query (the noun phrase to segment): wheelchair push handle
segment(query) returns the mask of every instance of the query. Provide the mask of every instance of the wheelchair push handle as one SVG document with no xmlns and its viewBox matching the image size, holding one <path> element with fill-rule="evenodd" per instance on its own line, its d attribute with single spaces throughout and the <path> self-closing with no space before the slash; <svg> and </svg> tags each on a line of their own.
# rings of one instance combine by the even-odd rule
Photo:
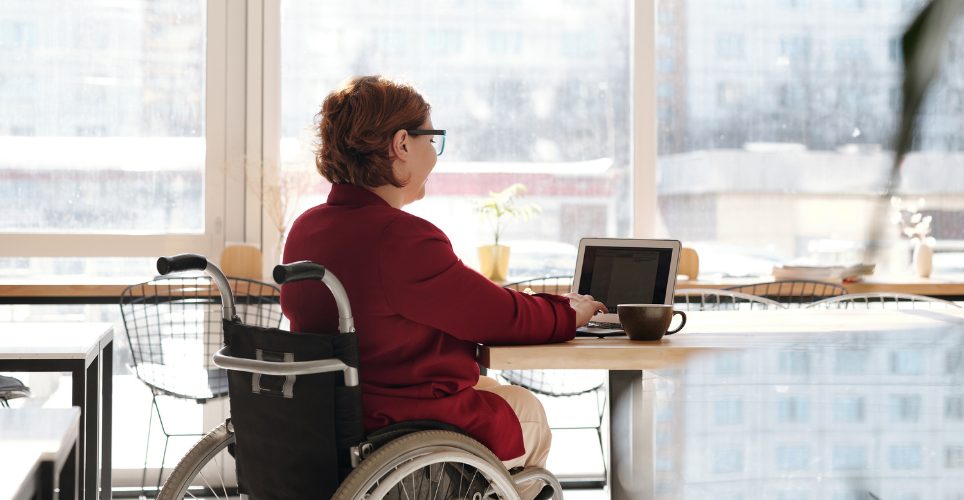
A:
<svg viewBox="0 0 964 500">
<path fill-rule="evenodd" d="M 273 277 L 276 283 L 280 285 L 293 282 L 312 279 L 315 280 L 323 280 L 327 271 L 323 265 L 309 261 L 301 261 L 288 264 L 276 265 L 273 271 Z"/>
<path fill-rule="evenodd" d="M 236 316 L 235 302 L 230 285 L 222 271 L 214 264 L 210 262 L 203 255 L 187 253 L 168 257 L 160 257 L 157 262 L 157 270 L 162 276 L 177 272 L 196 271 L 203 271 L 212 278 L 218 290 L 222 300 L 222 318 L 226 320 L 233 320 Z"/>
<path fill-rule="evenodd" d="M 347 294 L 343 286 L 333 273 L 325 269 L 323 265 L 309 261 L 301 261 L 292 263 L 276 265 L 271 274 L 279 285 L 305 280 L 319 280 L 327 285 L 335 299 L 339 315 L 339 333 L 347 333 L 355 331 L 353 319 Z"/>
<path fill-rule="evenodd" d="M 208 262 L 204 255 L 190 254 L 181 254 L 169 257 L 160 257 L 157 262 L 157 269 L 159 274 L 163 276 L 172 273 L 190 271 L 203 271 L 207 268 Z"/>
</svg>

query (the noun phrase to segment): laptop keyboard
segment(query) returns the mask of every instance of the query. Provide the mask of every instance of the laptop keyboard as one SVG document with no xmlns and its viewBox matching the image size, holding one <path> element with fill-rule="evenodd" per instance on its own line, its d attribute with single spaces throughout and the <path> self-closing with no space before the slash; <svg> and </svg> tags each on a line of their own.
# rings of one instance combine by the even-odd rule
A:
<svg viewBox="0 0 964 500">
<path fill-rule="evenodd" d="M 622 325 L 617 322 L 603 322 L 591 321 L 585 326 L 593 328 L 614 329 L 622 329 Z"/>
</svg>

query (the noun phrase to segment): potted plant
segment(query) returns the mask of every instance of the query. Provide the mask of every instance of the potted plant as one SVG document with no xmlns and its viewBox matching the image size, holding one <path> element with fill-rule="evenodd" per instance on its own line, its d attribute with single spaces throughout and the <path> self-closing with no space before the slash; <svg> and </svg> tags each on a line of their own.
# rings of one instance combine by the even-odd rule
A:
<svg viewBox="0 0 964 500">
<path fill-rule="evenodd" d="M 509 222 L 520 218 L 527 220 L 542 212 L 542 208 L 536 204 L 519 205 L 526 187 L 520 183 L 515 183 L 499 193 L 489 192 L 489 197 L 476 201 L 474 210 L 478 216 L 480 223 L 487 222 L 492 229 L 494 237 L 493 245 L 479 246 L 478 251 L 481 274 L 496 282 L 503 282 L 507 279 L 509 255 L 510 251 L 509 247 L 499 244 L 500 234 Z"/>
</svg>

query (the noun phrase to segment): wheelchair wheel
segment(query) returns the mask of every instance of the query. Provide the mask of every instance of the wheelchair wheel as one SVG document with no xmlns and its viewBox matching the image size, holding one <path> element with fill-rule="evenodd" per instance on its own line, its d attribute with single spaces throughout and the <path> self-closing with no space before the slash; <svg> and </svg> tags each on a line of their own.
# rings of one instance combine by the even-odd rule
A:
<svg viewBox="0 0 964 500">
<path fill-rule="evenodd" d="M 203 474 L 202 469 L 209 463 L 224 449 L 235 442 L 235 434 L 227 427 L 226 423 L 222 423 L 196 443 L 184 457 L 180 460 L 160 491 L 157 500 L 181 500 L 186 496 L 195 497 L 188 492 L 188 488 L 199 475 L 208 488 L 216 493 L 219 486 L 225 494 L 223 498 L 227 498 L 226 490 L 219 471 L 217 476 L 208 478 Z"/>
<path fill-rule="evenodd" d="M 445 499 L 486 500 L 492 495 L 503 500 L 520 500 L 518 490 L 512 478 L 499 459 L 488 449 L 470 437 L 455 432 L 432 430 L 413 433 L 394 440 L 380 448 L 362 462 L 346 479 L 331 500 L 385 500 Z"/>
</svg>

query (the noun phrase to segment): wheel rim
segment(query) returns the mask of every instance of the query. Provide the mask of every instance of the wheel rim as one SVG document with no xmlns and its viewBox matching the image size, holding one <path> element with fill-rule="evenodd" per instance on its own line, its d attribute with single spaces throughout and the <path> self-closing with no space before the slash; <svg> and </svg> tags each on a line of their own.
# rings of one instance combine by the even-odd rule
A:
<svg viewBox="0 0 964 500">
<path fill-rule="evenodd" d="M 214 496 L 216 500 L 228 500 L 228 493 L 221 472 L 221 468 L 216 456 L 230 445 L 235 443 L 235 436 L 231 434 L 210 453 L 206 459 L 202 460 L 200 464 L 189 474 L 185 481 L 182 482 L 180 490 L 176 494 L 175 499 L 182 499 L 186 497 L 193 498 L 197 498 L 189 490 L 195 479 L 199 476 Z M 210 480 L 202 474 L 203 469 L 214 460 L 216 470 L 218 475 L 216 482 Z M 221 491 L 223 496 L 219 496 L 216 488 L 219 484 L 221 487 Z"/>
<path fill-rule="evenodd" d="M 415 500 L 421 492 L 427 491 L 429 500 L 440 500 L 453 498 L 464 498 L 468 500 L 478 500 L 487 496 L 486 490 L 493 490 L 501 498 L 515 498 L 505 495 L 505 491 L 512 491 L 516 488 L 506 474 L 490 473 L 493 465 L 483 458 L 459 449 L 443 446 L 437 446 L 416 450 L 400 456 L 392 463 L 382 468 L 367 481 L 363 489 L 366 498 L 377 500 L 390 496 L 405 500 Z M 459 478 L 458 484 L 453 480 L 453 475 Z M 440 494 L 443 489 L 446 493 Z M 393 490 L 398 492 L 393 495 Z"/>
</svg>

